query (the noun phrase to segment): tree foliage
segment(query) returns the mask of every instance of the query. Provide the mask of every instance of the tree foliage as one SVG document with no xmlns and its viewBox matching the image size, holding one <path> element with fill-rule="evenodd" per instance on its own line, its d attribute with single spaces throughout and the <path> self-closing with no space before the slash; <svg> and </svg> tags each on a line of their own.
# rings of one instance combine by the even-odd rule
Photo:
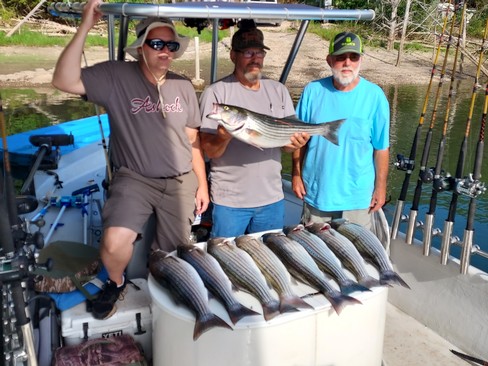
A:
<svg viewBox="0 0 488 366">
<path fill-rule="evenodd" d="M 378 34 L 386 39 L 391 37 L 391 31 L 392 13 L 394 17 L 396 32 L 400 32 L 400 28 L 403 21 L 403 17 L 405 13 L 406 0 L 332 0 L 333 7 L 340 9 L 373 9 L 376 13 L 376 18 L 372 24 L 372 29 Z M 413 0 L 407 32 L 410 37 L 415 34 L 430 33 L 439 21 L 436 18 L 436 8 L 440 1 L 424 0 Z M 470 21 L 468 29 L 468 34 L 479 37 L 482 35 L 488 15 L 488 0 L 468 0 L 468 8 L 472 10 L 473 16 Z M 0 0 L 0 18 L 9 19 L 13 17 L 20 18 L 28 14 L 41 0 Z M 296 2 L 317 5 L 324 0 L 279 0 L 280 2 L 291 3 Z M 172 0 L 128 0 L 126 1 L 140 3 L 159 3 L 172 2 Z M 40 11 L 36 16 L 49 18 L 49 15 L 45 12 Z M 123 0 L 104 0 L 107 2 L 126 2 Z"/>
</svg>

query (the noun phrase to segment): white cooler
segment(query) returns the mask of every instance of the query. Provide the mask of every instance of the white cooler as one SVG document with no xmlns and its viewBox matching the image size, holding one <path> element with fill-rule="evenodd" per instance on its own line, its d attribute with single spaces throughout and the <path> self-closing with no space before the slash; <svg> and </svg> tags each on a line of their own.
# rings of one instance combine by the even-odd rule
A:
<svg viewBox="0 0 488 366">
<path fill-rule="evenodd" d="M 302 309 L 298 312 L 281 314 L 267 322 L 261 315 L 242 318 L 234 327 L 225 309 L 215 298 L 210 299 L 210 306 L 213 312 L 231 325 L 233 330 L 222 328 L 212 328 L 193 341 L 195 315 L 185 307 L 175 303 L 172 295 L 150 275 L 148 285 L 152 300 L 153 316 L 153 364 L 159 366 L 330 366 L 379 366 L 382 362 L 383 341 L 388 288 L 375 288 L 370 292 L 356 292 L 351 295 L 359 300 L 363 304 L 347 305 L 339 315 L 331 308 L 330 304 L 322 294 L 313 295 L 304 299 L 316 309 Z M 239 290 L 235 295 L 242 304 L 261 313 L 262 309 L 256 298 Z M 294 284 L 294 289 L 299 296 L 315 292 L 310 287 L 300 284 Z"/>
<path fill-rule="evenodd" d="M 61 313 L 62 325 L 62 335 L 66 345 L 73 345 L 78 344 L 85 340 L 95 338 L 105 338 L 127 334 L 131 335 L 143 348 L 145 357 L 148 360 L 152 359 L 152 321 L 151 300 L 149 295 L 147 281 L 144 279 L 132 279 L 131 281 L 141 289 L 137 290 L 131 283 L 127 284 L 127 292 L 122 300 L 116 302 L 117 309 L 116 313 L 106 320 L 98 320 L 93 318 L 92 314 L 87 312 L 85 302 L 82 303 Z"/>
</svg>

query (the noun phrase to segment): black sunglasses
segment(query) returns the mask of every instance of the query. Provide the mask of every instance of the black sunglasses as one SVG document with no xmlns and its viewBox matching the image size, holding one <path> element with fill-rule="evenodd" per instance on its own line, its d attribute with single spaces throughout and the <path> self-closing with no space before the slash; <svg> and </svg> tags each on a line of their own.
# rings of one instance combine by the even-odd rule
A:
<svg viewBox="0 0 488 366">
<path fill-rule="evenodd" d="M 164 47 L 167 47 L 170 52 L 174 52 L 178 51 L 180 47 L 180 43 L 175 41 L 164 41 L 160 39 L 145 39 L 145 44 L 155 50 L 160 51 L 164 49 Z"/>
</svg>

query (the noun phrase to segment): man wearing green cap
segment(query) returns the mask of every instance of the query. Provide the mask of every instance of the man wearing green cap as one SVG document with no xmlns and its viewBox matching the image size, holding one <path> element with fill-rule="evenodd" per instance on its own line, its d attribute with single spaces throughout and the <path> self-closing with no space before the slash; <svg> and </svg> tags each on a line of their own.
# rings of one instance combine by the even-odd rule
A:
<svg viewBox="0 0 488 366">
<path fill-rule="evenodd" d="M 389 160 L 389 105 L 384 93 L 380 87 L 359 76 L 360 68 L 363 56 L 363 47 L 361 39 L 355 33 L 343 32 L 336 35 L 330 43 L 329 54 L 326 59 L 332 71 L 332 76 L 313 81 L 305 87 L 297 107 L 297 115 L 301 120 L 313 124 L 340 119 L 346 119 L 339 133 L 339 146 L 334 145 L 320 136 L 312 136 L 308 145 L 293 153 L 293 170 L 292 185 L 295 195 L 304 200 L 302 222 L 325 222 L 331 219 L 343 217 L 371 229 L 371 213 L 377 211 L 384 205 L 386 198 L 386 188 Z"/>
</svg>

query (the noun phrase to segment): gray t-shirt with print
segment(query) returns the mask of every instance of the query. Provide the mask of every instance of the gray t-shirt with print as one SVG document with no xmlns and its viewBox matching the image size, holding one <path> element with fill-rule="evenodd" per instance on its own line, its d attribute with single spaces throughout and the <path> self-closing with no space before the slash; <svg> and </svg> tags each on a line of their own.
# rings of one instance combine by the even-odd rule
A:
<svg viewBox="0 0 488 366">
<path fill-rule="evenodd" d="M 212 201 L 217 204 L 231 207 L 246 208 L 263 206 L 276 202 L 284 198 L 282 187 L 281 176 L 281 148 L 260 149 L 236 139 L 232 139 L 221 157 L 210 160 L 210 188 Z M 218 126 L 217 121 L 206 118 L 213 108 L 213 103 L 229 104 L 245 108 L 252 111 L 280 118 L 291 116 L 295 114 L 292 100 L 288 91 L 284 85 L 274 80 L 263 78 L 260 82 L 260 90 L 252 90 L 245 87 L 232 74 L 207 87 L 200 99 L 200 106 L 202 118 L 202 124 L 201 131 L 215 134 Z"/>
<path fill-rule="evenodd" d="M 126 167 L 146 177 L 152 178 L 171 177 L 183 174 L 192 170 L 192 149 L 184 127 L 199 128 L 201 121 L 197 97 L 190 81 L 183 77 L 171 72 L 167 73 L 165 83 L 160 87 L 166 118 L 161 111 L 161 104 L 156 86 L 147 80 L 137 62 L 107 61 L 82 69 L 82 79 L 88 100 L 104 107 L 109 117 L 111 157 L 115 168 Z"/>
</svg>

